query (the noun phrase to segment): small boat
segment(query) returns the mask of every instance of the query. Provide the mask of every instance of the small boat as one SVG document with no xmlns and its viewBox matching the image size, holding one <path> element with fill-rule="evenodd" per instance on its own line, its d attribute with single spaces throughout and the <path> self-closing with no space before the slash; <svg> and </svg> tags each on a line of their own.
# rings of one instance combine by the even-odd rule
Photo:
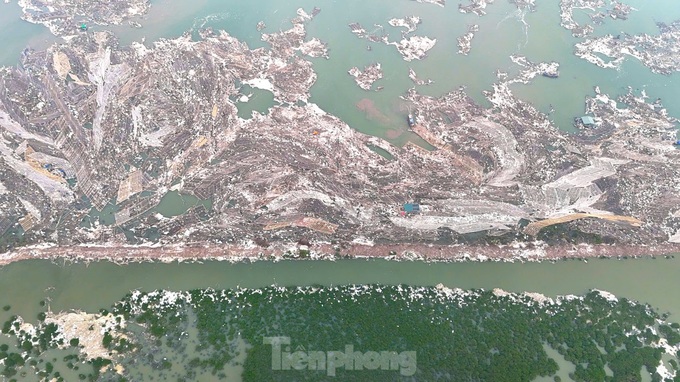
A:
<svg viewBox="0 0 680 382">
<path fill-rule="evenodd" d="M 557 71 L 546 71 L 541 74 L 545 77 L 552 78 L 558 78 L 559 76 L 559 72 Z"/>
<path fill-rule="evenodd" d="M 680 140 L 676 140 L 674 143 L 675 146 L 680 146 Z"/>
<path fill-rule="evenodd" d="M 408 123 L 409 127 L 414 127 L 415 125 L 415 119 L 413 115 L 414 114 L 409 113 L 408 116 Z"/>
</svg>

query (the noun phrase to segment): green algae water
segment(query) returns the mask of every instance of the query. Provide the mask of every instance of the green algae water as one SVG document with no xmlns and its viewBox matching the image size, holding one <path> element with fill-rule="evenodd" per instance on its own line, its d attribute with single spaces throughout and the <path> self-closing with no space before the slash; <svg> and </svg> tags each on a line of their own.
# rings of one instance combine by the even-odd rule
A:
<svg viewBox="0 0 680 382">
<path fill-rule="evenodd" d="M 202 200 L 192 195 L 183 195 L 176 191 L 170 191 L 161 198 L 159 203 L 150 213 L 157 212 L 166 217 L 178 216 L 183 214 L 193 207 L 200 204 L 209 209 L 211 208 L 211 202 L 208 200 Z"/>
<path fill-rule="evenodd" d="M 619 296 L 650 304 L 663 312 L 670 312 L 670 318 L 680 322 L 680 295 L 671 292 L 677 285 L 677 276 L 680 272 L 680 258 L 672 258 L 615 260 L 593 259 L 586 261 L 559 261 L 555 263 L 510 263 L 496 262 L 444 263 L 398 262 L 379 260 L 296 261 L 241 263 L 211 262 L 171 264 L 153 263 L 130 264 L 123 266 L 107 262 L 63 265 L 41 260 L 18 262 L 0 269 L 0 289 L 15 313 L 27 317 L 35 317 L 41 308 L 35 303 L 48 297 L 53 310 L 81 309 L 95 312 L 112 304 L 131 290 L 149 291 L 163 289 L 179 291 L 200 288 L 228 289 L 237 287 L 258 288 L 270 285 L 288 286 L 305 285 L 379 284 L 392 285 L 401 284 L 431 286 L 441 283 L 452 288 L 500 288 L 515 292 L 532 291 L 551 296 L 570 294 L 580 295 L 593 288 L 605 290 Z"/>
<path fill-rule="evenodd" d="M 19 62 L 20 54 L 23 49 L 30 47 L 37 49 L 45 49 L 57 40 L 47 29 L 39 25 L 34 25 L 21 20 L 21 9 L 15 2 L 10 3 L 0 3 L 0 35 L 3 39 L 3 48 L 0 52 L 0 65 L 14 66 Z"/>
</svg>

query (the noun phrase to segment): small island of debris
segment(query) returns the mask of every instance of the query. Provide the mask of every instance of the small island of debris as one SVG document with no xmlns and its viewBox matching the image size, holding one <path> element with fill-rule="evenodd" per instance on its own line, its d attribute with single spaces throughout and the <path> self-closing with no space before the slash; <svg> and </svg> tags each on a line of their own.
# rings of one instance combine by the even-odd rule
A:
<svg viewBox="0 0 680 382">
<path fill-rule="evenodd" d="M 458 8 L 461 13 L 473 13 L 479 16 L 487 15 L 485 10 L 488 4 L 494 3 L 494 0 L 470 0 L 468 5 L 459 4 L 459 8 Z"/>
<path fill-rule="evenodd" d="M 573 37 L 585 37 L 591 34 L 594 30 L 593 25 L 587 24 L 581 25 L 576 22 L 573 17 L 575 10 L 589 10 L 593 12 L 589 14 L 591 21 L 596 25 L 602 24 L 607 15 L 616 20 L 626 20 L 633 8 L 618 1 L 610 1 L 608 5 L 607 2 L 600 0 L 560 0 L 560 9 L 561 25 L 566 29 L 571 30 Z"/>
<path fill-rule="evenodd" d="M 45 25 L 55 36 L 70 36 L 78 33 L 78 26 L 84 23 L 91 23 L 99 25 L 119 25 L 130 18 L 144 15 L 148 12 L 150 5 L 150 0 L 122 0 L 102 2 L 67 0 L 59 1 L 58 5 L 48 0 L 23 0 L 18 2 L 23 11 L 23 19 L 32 23 Z M 133 26 L 140 25 L 133 21 Z"/>
<path fill-rule="evenodd" d="M 354 67 L 347 72 L 354 77 L 356 82 L 359 87 L 365 90 L 370 90 L 374 82 L 375 82 L 383 77 L 383 74 L 380 63 L 375 63 L 365 67 L 363 71 L 356 67 Z"/>
<path fill-rule="evenodd" d="M 374 42 L 378 42 L 395 46 L 405 61 L 422 60 L 427 56 L 427 52 L 434 47 L 437 39 L 431 39 L 426 36 L 415 36 L 405 37 L 411 32 L 407 31 L 402 33 L 402 40 L 398 42 L 390 41 L 382 26 L 378 25 L 376 31 L 369 33 L 358 23 L 353 23 L 349 25 L 351 30 L 357 37 Z M 407 21 L 400 22 L 396 19 L 393 19 L 396 24 L 402 24 L 410 25 Z M 419 18 L 412 18 L 411 21 L 419 21 Z M 378 30 L 383 33 L 379 35 L 376 33 Z M 413 25 L 414 30 L 418 22 Z"/>
<path fill-rule="evenodd" d="M 668 75 L 680 71 L 680 21 L 676 21 L 670 24 L 658 23 L 660 35 L 646 35 L 648 34 L 618 36 L 608 35 L 589 39 L 583 42 L 576 44 L 575 51 L 576 56 L 580 57 L 602 68 L 618 68 L 626 56 L 636 58 L 653 72 Z M 612 58 L 608 62 L 602 56 Z"/>
<path fill-rule="evenodd" d="M 467 33 L 457 39 L 459 48 L 458 53 L 461 54 L 466 55 L 470 52 L 471 48 L 471 42 L 474 37 L 475 33 L 479 31 L 479 25 L 474 24 L 469 26 Z"/>
</svg>

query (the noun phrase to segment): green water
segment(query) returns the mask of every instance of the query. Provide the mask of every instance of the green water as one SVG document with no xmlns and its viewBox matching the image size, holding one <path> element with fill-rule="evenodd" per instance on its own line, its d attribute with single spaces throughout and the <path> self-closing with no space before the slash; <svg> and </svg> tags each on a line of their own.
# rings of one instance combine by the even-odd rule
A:
<svg viewBox="0 0 680 382">
<path fill-rule="evenodd" d="M 391 153 L 386 150 L 376 146 L 370 145 L 368 145 L 368 148 L 385 158 L 385 159 L 392 160 L 394 159 L 394 157 Z"/>
<path fill-rule="evenodd" d="M 308 36 L 317 37 L 328 44 L 331 59 L 312 58 L 318 79 L 312 90 L 312 101 L 359 131 L 384 138 L 398 146 L 410 141 L 424 143 L 408 131 L 405 121 L 406 106 L 398 97 L 415 84 L 408 78 L 408 69 L 413 68 L 421 79 L 433 79 L 434 84 L 417 87 L 420 92 L 435 96 L 465 86 L 469 95 L 486 106 L 482 91 L 491 89 L 497 69 L 511 73 L 519 70 L 507 57 L 512 54 L 525 56 L 532 61 L 556 61 L 561 63 L 559 79 L 537 78 L 531 85 L 515 85 L 512 90 L 522 99 L 530 102 L 546 113 L 553 107 L 551 117 L 559 128 L 572 132 L 572 118 L 583 113 L 584 97 L 593 94 L 594 85 L 600 86 L 603 92 L 614 96 L 625 92 L 627 86 L 640 90 L 644 89 L 652 99 L 661 98 L 671 115 L 680 116 L 680 101 L 674 93 L 680 86 L 680 75 L 664 76 L 652 73 L 635 59 L 627 59 L 620 71 L 599 68 L 572 55 L 573 45 L 580 41 L 559 25 L 559 10 L 557 2 L 539 3 L 536 12 L 518 11 L 510 2 L 498 1 L 488 6 L 486 17 L 459 13 L 454 3 L 444 7 L 407 1 L 376 0 L 369 2 L 350 1 L 338 2 L 302 0 L 293 3 L 274 0 L 253 2 L 210 0 L 189 2 L 178 0 L 153 1 L 149 14 L 137 19 L 144 27 L 139 29 L 124 25 L 107 28 L 116 33 L 123 44 L 144 40 L 147 45 L 162 37 L 175 38 L 190 30 L 205 27 L 224 29 L 253 48 L 265 46 L 255 25 L 261 20 L 268 26 L 260 33 L 271 33 L 291 27 L 289 21 L 300 7 L 310 12 L 315 5 L 321 8 L 321 13 L 307 25 Z M 348 23 L 358 22 L 369 32 L 375 29 L 375 23 L 383 25 L 392 42 L 401 39 L 401 29 L 388 26 L 388 19 L 418 15 L 423 20 L 414 34 L 438 38 L 425 60 L 405 62 L 394 47 L 359 39 L 349 31 Z M 635 0 L 626 2 L 636 9 L 625 22 L 608 19 L 595 29 L 595 35 L 629 33 L 658 33 L 655 22 L 670 22 L 680 17 L 680 8 L 671 0 L 648 1 Z M 0 64 L 16 64 L 19 52 L 27 45 L 42 49 L 53 40 L 43 28 L 18 20 L 20 14 L 17 4 L 1 4 L 8 12 L 0 12 L 0 36 L 9 36 L 9 45 L 0 54 Z M 380 92 L 360 90 L 346 72 L 354 66 L 362 67 L 380 61 L 385 76 L 374 85 L 385 87 Z M 479 24 L 469 56 L 457 55 L 457 40 L 471 24 Z M 365 97 L 372 100 L 379 113 L 369 118 L 354 106 Z M 578 21 L 587 19 L 584 13 L 577 11 L 575 15 Z M 93 26 L 91 30 L 96 31 L 104 28 Z"/>
<path fill-rule="evenodd" d="M 551 33 L 559 23 L 559 15 L 554 6 L 539 6 L 537 12 L 527 14 L 526 20 L 530 27 L 530 37 L 526 46 L 520 53 L 535 62 L 542 61 L 556 61 L 560 63 L 560 75 L 559 79 L 537 78 L 530 86 L 518 84 L 511 88 L 517 96 L 532 103 L 544 113 L 549 113 L 551 104 L 556 111 L 550 116 L 559 128 L 569 131 L 574 131 L 571 126 L 573 117 L 582 114 L 584 110 L 584 95 L 594 95 L 594 86 L 599 86 L 602 92 L 614 96 L 626 93 L 630 85 L 638 95 L 643 89 L 651 99 L 661 98 L 670 115 L 680 116 L 680 103 L 676 95 L 680 85 L 680 77 L 677 73 L 670 76 L 655 74 L 635 59 L 626 59 L 619 70 L 600 68 L 571 54 L 574 44 L 581 40 L 571 37 L 566 30 L 558 30 Z M 643 33 L 658 34 L 657 22 L 670 22 L 680 18 L 680 8 L 668 1 L 657 1 L 653 6 L 644 1 L 626 1 L 638 11 L 632 13 L 627 21 L 606 20 L 605 24 L 596 28 L 595 35 L 601 35 L 609 33 L 616 35 L 625 31 L 631 34 Z M 533 31 L 541 32 L 534 37 Z"/>
<path fill-rule="evenodd" d="M 197 205 L 201 204 L 209 210 L 212 205 L 210 200 L 201 200 L 192 195 L 183 195 L 176 191 L 170 191 L 162 196 L 157 206 L 151 209 L 148 213 L 153 213 L 157 212 L 166 217 L 172 217 L 181 215 L 185 213 L 191 208 Z M 119 206 L 113 200 L 100 211 L 93 207 L 88 215 L 85 216 L 81 225 L 85 227 L 92 227 L 94 222 L 105 225 L 112 225 L 116 223 L 114 214 L 120 210 Z"/>
<path fill-rule="evenodd" d="M 187 212 L 191 208 L 200 204 L 209 210 L 212 206 L 211 200 L 202 200 L 192 195 L 183 195 L 176 191 L 170 191 L 161 198 L 159 203 L 152 211 L 158 212 L 165 217 L 172 217 L 181 215 Z"/>
<path fill-rule="evenodd" d="M 109 203 L 100 211 L 93 207 L 91 208 L 89 213 L 84 217 L 80 226 L 89 228 L 93 226 L 97 223 L 104 225 L 111 225 L 115 224 L 115 214 L 119 209 L 117 205 L 113 203 Z"/>
<path fill-rule="evenodd" d="M 57 40 L 47 29 L 41 26 L 28 23 L 20 19 L 21 15 L 21 9 L 15 2 L 7 3 L 2 2 L 0 5 L 0 35 L 3 39 L 3 49 L 0 50 L 0 65 L 7 66 L 12 66 L 18 64 L 21 51 L 25 48 L 30 47 L 37 50 L 46 48 Z"/>
<path fill-rule="evenodd" d="M 290 27 L 289 20 L 300 6 L 309 12 L 315 5 L 323 10 L 307 26 L 308 36 L 317 37 L 328 43 L 330 59 L 312 59 L 318 79 L 311 91 L 311 101 L 340 118 L 359 131 L 386 139 L 399 146 L 409 141 L 425 146 L 424 142 L 408 131 L 405 121 L 408 106 L 398 97 L 415 84 L 408 78 L 408 69 L 413 68 L 421 79 L 432 79 L 434 84 L 417 86 L 419 92 L 435 97 L 465 85 L 469 95 L 482 105 L 489 106 L 482 94 L 496 81 L 496 70 L 513 73 L 520 69 L 507 58 L 512 54 L 525 56 L 532 61 L 556 61 L 561 63 L 559 79 L 537 78 L 529 85 L 515 84 L 512 89 L 518 97 L 532 103 L 540 110 L 547 113 L 554 108 L 551 118 L 560 129 L 573 132 L 572 120 L 583 113 L 585 96 L 592 95 L 594 85 L 613 96 L 626 92 L 629 85 L 638 91 L 644 89 L 652 99 L 661 98 L 671 115 L 680 116 L 680 102 L 674 93 L 680 86 L 680 77 L 676 74 L 669 76 L 654 74 L 636 60 L 627 58 L 620 71 L 600 68 L 572 55 L 574 43 L 580 41 L 559 25 L 559 9 L 557 3 L 539 3 L 536 12 L 520 12 L 510 3 L 501 1 L 490 4 L 484 17 L 459 13 L 455 4 L 443 8 L 409 1 L 327 2 L 298 1 L 293 4 L 274 0 L 259 2 L 255 5 L 247 2 L 206 0 L 193 3 L 171 0 L 160 2 L 143 21 L 144 29 L 136 29 L 125 26 L 114 28 L 124 44 L 144 38 L 147 43 L 161 37 L 177 37 L 190 28 L 209 27 L 226 30 L 253 48 L 264 46 L 255 27 L 258 21 L 264 21 L 268 27 L 261 33 L 270 33 Z M 437 43 L 424 60 L 404 61 L 394 47 L 357 38 L 350 32 L 348 24 L 358 22 L 369 32 L 376 29 L 375 24 L 381 24 L 390 35 L 391 42 L 401 39 L 400 29 L 389 26 L 387 22 L 391 17 L 420 16 L 422 21 L 414 35 L 437 37 Z M 596 28 L 595 35 L 610 33 L 658 33 L 655 22 L 670 22 L 680 17 L 680 8 L 665 0 L 652 5 L 642 0 L 628 2 L 637 9 L 626 21 L 606 20 L 605 24 Z M 346 71 L 355 66 L 360 68 L 380 61 L 385 76 L 373 86 L 383 86 L 382 91 L 365 91 L 357 87 Z M 470 23 L 481 26 L 473 39 L 469 56 L 457 54 L 457 38 L 466 32 Z M 369 117 L 356 108 L 356 103 L 366 98 L 372 101 L 379 113 Z M 584 14 L 577 12 L 576 17 L 580 20 Z M 522 19 L 529 25 L 526 31 Z"/>
<path fill-rule="evenodd" d="M 146 263 L 121 266 L 106 262 L 85 264 L 56 265 L 47 261 L 25 261 L 0 268 L 0 289 L 5 296 L 16 296 L 11 303 L 14 311 L 27 317 L 35 317 L 40 307 L 35 303 L 49 296 L 52 309 L 56 311 L 74 308 L 95 311 L 107 307 L 133 289 L 148 291 L 156 289 L 183 290 L 198 288 L 228 289 L 238 286 L 255 288 L 274 284 L 283 286 L 304 285 L 336 285 L 354 283 L 404 284 L 430 286 L 440 283 L 453 288 L 502 288 L 511 291 L 535 291 L 551 296 L 563 294 L 581 294 L 592 288 L 607 290 L 619 296 L 651 304 L 663 312 L 671 312 L 671 320 L 680 321 L 680 295 L 673 292 L 677 286 L 677 276 L 680 272 L 680 257 L 672 259 L 654 259 L 567 261 L 552 263 L 447 263 L 395 262 L 380 260 L 301 261 L 263 262 L 234 264 L 219 262 L 172 264 L 156 264 Z"/>
<path fill-rule="evenodd" d="M 234 100 L 238 110 L 237 114 L 240 118 L 247 119 L 252 118 L 252 113 L 255 112 L 262 114 L 267 114 L 269 109 L 275 105 L 274 96 L 270 91 L 254 88 L 247 85 L 243 85 L 240 90 L 240 94 L 248 98 L 241 100 L 241 95 Z"/>
</svg>

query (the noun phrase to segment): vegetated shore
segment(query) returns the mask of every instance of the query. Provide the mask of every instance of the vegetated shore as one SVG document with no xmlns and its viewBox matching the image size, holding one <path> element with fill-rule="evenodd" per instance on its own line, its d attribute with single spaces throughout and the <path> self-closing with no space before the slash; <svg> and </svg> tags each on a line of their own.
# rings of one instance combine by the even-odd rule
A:
<svg viewBox="0 0 680 382">
<path fill-rule="evenodd" d="M 375 258 L 399 261 L 408 260 L 453 262 L 458 261 L 551 261 L 567 259 L 653 257 L 660 256 L 670 256 L 674 253 L 680 253 L 680 245 L 669 243 L 650 245 L 569 244 L 557 245 L 546 245 L 542 243 L 519 243 L 512 245 L 481 245 L 381 244 L 375 245 L 351 244 L 342 248 L 329 244 L 314 245 L 310 248 L 305 246 L 288 248 L 274 246 L 266 248 L 258 247 L 245 247 L 237 245 L 193 245 L 143 246 L 99 246 L 93 245 L 83 246 L 53 247 L 37 246 L 20 248 L 14 251 L 0 254 L 0 266 L 24 260 L 38 259 L 69 262 L 109 261 L 121 264 L 140 262 L 223 261 L 238 262 L 261 261 L 276 261 L 286 259 L 299 259 L 332 260 L 354 258 Z"/>
</svg>

